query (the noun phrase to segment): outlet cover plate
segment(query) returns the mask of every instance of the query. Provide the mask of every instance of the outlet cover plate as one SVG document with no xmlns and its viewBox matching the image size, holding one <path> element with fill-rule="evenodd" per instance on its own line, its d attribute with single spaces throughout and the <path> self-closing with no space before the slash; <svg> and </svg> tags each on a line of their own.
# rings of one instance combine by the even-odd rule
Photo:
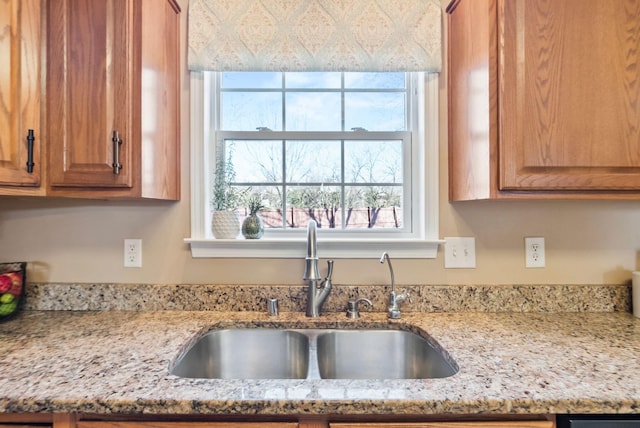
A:
<svg viewBox="0 0 640 428">
<path fill-rule="evenodd" d="M 475 239 L 474 237 L 445 237 L 444 268 L 476 268 Z"/>
<path fill-rule="evenodd" d="M 544 237 L 525 237 L 525 264 L 526 268 L 544 268 L 546 263 L 545 256 L 545 242 Z"/>
<path fill-rule="evenodd" d="M 142 267 L 142 239 L 124 239 L 124 267 Z"/>
</svg>

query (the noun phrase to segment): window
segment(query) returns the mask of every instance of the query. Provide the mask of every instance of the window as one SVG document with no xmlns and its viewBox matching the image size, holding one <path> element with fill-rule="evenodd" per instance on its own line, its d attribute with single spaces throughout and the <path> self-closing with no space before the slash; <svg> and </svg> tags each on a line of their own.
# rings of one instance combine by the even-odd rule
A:
<svg viewBox="0 0 640 428">
<path fill-rule="evenodd" d="M 327 257 L 370 257 L 387 250 L 397 257 L 435 257 L 437 247 L 437 75 L 420 73 L 260 72 L 192 72 L 192 238 L 188 239 L 194 256 L 296 257 L 304 254 L 304 232 L 309 217 L 317 220 L 319 246 L 327 248 Z M 240 202 L 237 210 L 241 218 L 247 213 L 246 203 L 250 197 L 258 197 L 264 205 L 265 235 L 261 240 L 216 241 L 209 230 L 214 166 L 222 161 L 234 170 L 232 185 Z"/>
<path fill-rule="evenodd" d="M 215 74 L 215 90 L 219 95 L 213 111 L 217 111 L 216 155 L 224 158 L 224 164 L 233 168 L 235 179 L 231 186 L 240 197 L 238 210 L 241 217 L 247 214 L 247 200 L 251 197 L 261 200 L 265 208 L 261 212 L 268 232 L 306 227 L 308 220 L 313 218 L 321 229 L 358 232 L 384 229 L 411 230 L 411 211 L 402 208 L 411 206 L 411 169 L 412 137 L 407 113 L 411 111 L 411 85 L 404 73 L 263 73 L 241 72 Z"/>
</svg>

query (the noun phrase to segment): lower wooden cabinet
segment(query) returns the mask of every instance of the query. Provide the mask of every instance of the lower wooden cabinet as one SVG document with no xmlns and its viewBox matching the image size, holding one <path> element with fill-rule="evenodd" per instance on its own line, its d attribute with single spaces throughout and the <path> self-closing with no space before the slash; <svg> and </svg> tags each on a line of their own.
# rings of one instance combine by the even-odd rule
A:
<svg viewBox="0 0 640 428">
<path fill-rule="evenodd" d="M 51 414 L 4 414 L 0 413 L 0 428 L 53 428 L 53 419 Z"/>
<path fill-rule="evenodd" d="M 267 422 L 263 421 L 257 422 L 244 421 L 232 422 L 138 422 L 116 421 L 79 421 L 75 428 L 554 428 L 554 423 L 550 421 L 493 421 L 478 422 L 474 421 L 460 422 L 362 422 L 336 423 L 324 420 L 310 421 L 303 420 L 299 422 Z"/>
<path fill-rule="evenodd" d="M 330 423 L 330 428 L 554 428 L 554 423 L 550 421 L 504 421 L 500 422 L 427 422 L 405 423 Z"/>
<path fill-rule="evenodd" d="M 455 416 L 447 415 L 448 421 L 394 422 L 392 416 L 385 416 L 383 420 L 378 416 L 359 416 L 351 422 L 332 422 L 331 416 L 313 417 L 296 415 L 267 417 L 247 416 L 233 420 L 223 420 L 218 416 L 209 418 L 205 416 L 191 418 L 178 416 L 134 416 L 129 421 L 127 416 L 121 415 L 100 416 L 97 420 L 71 414 L 20 414 L 0 414 L 0 428 L 41 428 L 45 427 L 52 428 L 555 428 L 554 416 L 548 416 L 546 421 L 544 415 L 535 415 L 536 420 L 525 420 L 521 418 L 515 418 L 511 420 L 506 416 L 502 416 L 495 421 L 488 420 L 484 421 L 456 421 Z M 361 422 L 356 420 L 362 418 Z"/>
<path fill-rule="evenodd" d="M 77 428 L 296 428 L 300 425 L 296 422 L 247 422 L 243 421 L 239 422 L 147 422 L 138 422 L 116 421 L 112 422 L 106 421 L 81 421 L 76 424 Z"/>
<path fill-rule="evenodd" d="M 0 428 L 43 428 L 43 425 L 28 424 L 22 423 L 0 423 Z M 44 425 L 44 427 L 51 427 L 51 425 Z"/>
</svg>

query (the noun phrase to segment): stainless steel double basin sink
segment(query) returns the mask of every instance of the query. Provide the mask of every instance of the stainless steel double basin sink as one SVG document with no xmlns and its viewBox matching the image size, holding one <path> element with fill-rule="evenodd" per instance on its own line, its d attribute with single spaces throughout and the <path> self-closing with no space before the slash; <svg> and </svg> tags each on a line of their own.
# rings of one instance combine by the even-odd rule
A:
<svg viewBox="0 0 640 428">
<path fill-rule="evenodd" d="M 456 363 L 443 351 L 437 349 L 423 337 L 407 331 L 378 329 L 351 330 L 331 329 L 304 329 L 247 328 L 211 331 L 200 338 L 180 355 L 170 369 L 172 375 L 188 378 L 233 379 L 415 379 L 442 378 L 454 375 L 458 370 Z"/>
</svg>

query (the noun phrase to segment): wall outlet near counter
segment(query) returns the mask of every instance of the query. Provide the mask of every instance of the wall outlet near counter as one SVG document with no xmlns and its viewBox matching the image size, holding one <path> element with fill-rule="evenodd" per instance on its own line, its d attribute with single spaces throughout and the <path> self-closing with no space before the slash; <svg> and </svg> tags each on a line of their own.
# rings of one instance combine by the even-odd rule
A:
<svg viewBox="0 0 640 428">
<path fill-rule="evenodd" d="M 124 267 L 142 267 L 142 239 L 124 239 Z"/>
<path fill-rule="evenodd" d="M 471 237 L 445 237 L 444 268 L 476 268 L 475 238 Z"/>
<path fill-rule="evenodd" d="M 528 268 L 544 268 L 546 263 L 545 256 L 545 245 L 543 237 L 525 237 L 525 266 Z"/>
</svg>

